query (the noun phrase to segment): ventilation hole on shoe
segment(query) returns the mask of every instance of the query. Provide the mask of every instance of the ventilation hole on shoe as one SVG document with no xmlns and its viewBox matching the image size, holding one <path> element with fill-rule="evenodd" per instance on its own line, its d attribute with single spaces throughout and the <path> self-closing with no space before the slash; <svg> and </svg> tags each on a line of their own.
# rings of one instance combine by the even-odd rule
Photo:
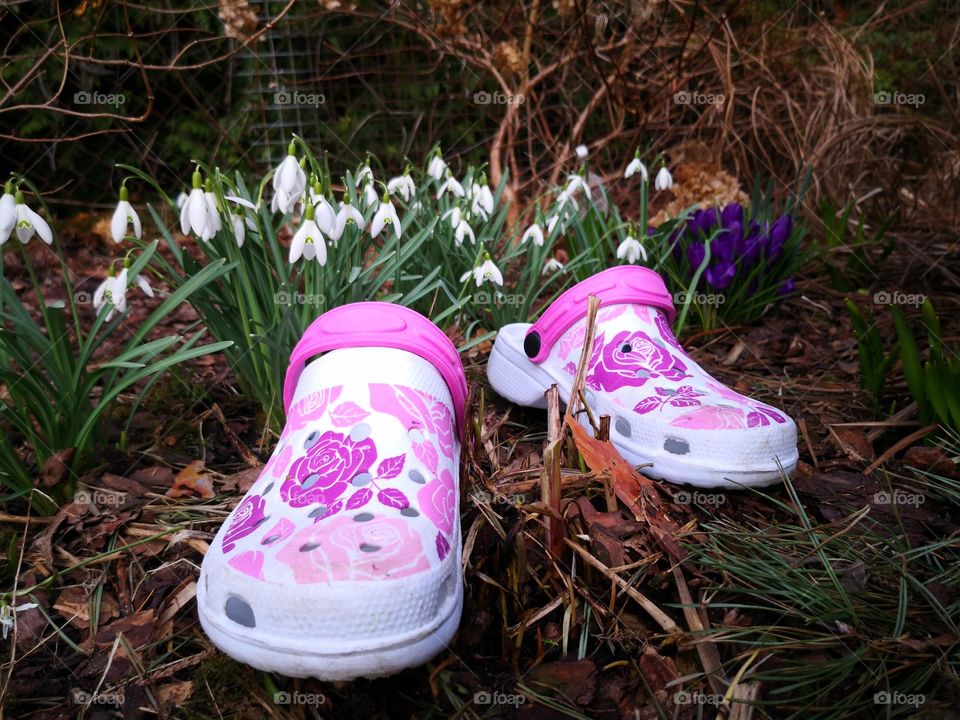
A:
<svg viewBox="0 0 960 720">
<path fill-rule="evenodd" d="M 650 374 L 649 371 L 643 368 L 639 368 L 634 373 L 635 377 L 640 378 L 648 378 Z"/>
<path fill-rule="evenodd" d="M 319 474 L 315 473 L 309 476 L 302 482 L 301 486 L 301 490 L 306 490 L 313 486 L 320 478 Z"/>
<path fill-rule="evenodd" d="M 351 480 L 351 484 L 356 487 L 362 487 L 368 485 L 372 480 L 372 476 L 369 472 L 365 472 L 357 475 Z"/>
<path fill-rule="evenodd" d="M 400 512 L 402 516 L 409 517 L 417 517 L 421 514 L 417 510 L 409 506 L 404 508 Z"/>
<path fill-rule="evenodd" d="M 319 547 L 321 543 L 317 542 L 309 542 L 311 543 L 306 543 L 300 546 L 299 551 L 302 552 L 309 552 Z"/>
<path fill-rule="evenodd" d="M 630 438 L 632 434 L 632 430 L 629 421 L 622 417 L 618 416 L 615 422 L 615 430 L 621 435 L 625 437 Z"/>
<path fill-rule="evenodd" d="M 250 628 L 256 627 L 256 623 L 254 613 L 250 605 L 238 596 L 230 596 L 225 603 L 225 612 L 228 618 L 239 625 Z"/>
<path fill-rule="evenodd" d="M 424 442 L 424 436 L 421 430 L 417 428 L 411 428 L 408 432 L 408 436 L 410 441 L 414 443 L 420 443 Z"/>
<path fill-rule="evenodd" d="M 352 428 L 350 434 L 350 438 L 355 442 L 359 442 L 368 438 L 372 430 L 368 423 L 361 423 Z"/>
<path fill-rule="evenodd" d="M 265 545 L 269 545 L 281 539 L 282 535 L 272 535 L 263 539 L 261 544 Z"/>
<path fill-rule="evenodd" d="M 264 495 L 270 493 L 274 486 L 274 482 L 272 480 L 264 489 L 262 493 Z"/>
<path fill-rule="evenodd" d="M 629 343 L 624 343 L 621 347 L 620 349 L 621 353 L 628 353 L 632 351 L 632 345 Z"/>
<path fill-rule="evenodd" d="M 327 512 L 328 508 L 326 505 L 320 505 L 309 513 L 308 517 L 313 518 L 319 517 Z"/>
<path fill-rule="evenodd" d="M 422 473 L 418 470 L 409 470 L 408 475 L 409 479 L 414 482 L 420 484 L 425 484 L 425 479 Z"/>
<path fill-rule="evenodd" d="M 363 513 L 358 513 L 353 517 L 354 521 L 361 522 L 366 522 L 372 520 L 375 516 L 371 513 L 365 512 Z"/>
<path fill-rule="evenodd" d="M 596 404 L 596 395 L 591 391 L 587 389 L 584 393 L 584 396 L 588 405 L 592 408 L 595 408 Z"/>
<path fill-rule="evenodd" d="M 209 574 L 205 574 L 204 577 L 204 587 L 205 591 L 209 593 Z"/>
<path fill-rule="evenodd" d="M 380 550 L 381 546 L 376 545 L 367 543 L 362 543 L 358 548 L 363 552 L 372 553 Z"/>
<path fill-rule="evenodd" d="M 689 444 L 686 440 L 675 438 L 667 438 L 664 443 L 663 448 L 669 453 L 681 455 L 689 453 L 690 449 Z"/>
<path fill-rule="evenodd" d="M 320 435 L 319 431 L 314 431 L 309 434 L 305 440 L 304 444 L 304 448 L 308 449 L 314 445 L 319 439 Z"/>
</svg>

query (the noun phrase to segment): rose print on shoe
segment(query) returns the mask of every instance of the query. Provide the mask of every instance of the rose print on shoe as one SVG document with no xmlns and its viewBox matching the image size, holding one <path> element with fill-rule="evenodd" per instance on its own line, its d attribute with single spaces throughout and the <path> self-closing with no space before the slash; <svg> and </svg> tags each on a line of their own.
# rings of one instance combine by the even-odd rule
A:
<svg viewBox="0 0 960 720">
<path fill-rule="evenodd" d="M 357 475 L 368 471 L 376 457 L 376 446 L 370 437 L 355 442 L 351 436 L 331 431 L 327 431 L 314 440 L 307 448 L 306 455 L 294 461 L 280 491 L 281 499 L 292 507 L 303 507 L 314 504 L 330 506 L 346 491 L 349 482 Z"/>
<path fill-rule="evenodd" d="M 680 416 L 670 421 L 669 426 L 692 429 L 711 429 L 715 430 L 732 429 L 741 429 L 747 426 L 744 414 L 742 409 L 722 406 L 706 406 Z"/>
<path fill-rule="evenodd" d="M 701 401 L 697 399 L 705 394 L 697 391 L 690 386 L 681 386 L 675 390 L 670 388 L 655 388 L 656 395 L 644 398 L 632 409 L 639 414 L 646 414 L 656 410 L 663 410 L 664 406 L 677 407 L 689 407 L 701 405 Z"/>
<path fill-rule="evenodd" d="M 345 515 L 320 524 L 308 527 L 295 534 L 276 556 L 277 560 L 291 568 L 298 584 L 351 580 L 358 581 L 373 581 L 400 578 L 429 570 L 430 564 L 423 552 L 423 544 L 418 533 L 403 519 L 377 516 L 364 522 L 359 522 Z"/>
<path fill-rule="evenodd" d="M 683 349 L 677 340 L 666 318 L 662 312 L 656 311 L 656 315 L 654 321 L 661 337 L 664 341 L 679 351 L 683 352 Z"/>
<path fill-rule="evenodd" d="M 456 493 L 452 476 L 449 471 L 444 470 L 439 477 L 434 479 L 423 487 L 417 494 L 417 498 L 422 514 L 429 518 L 440 531 L 449 535 L 453 528 L 453 517 L 456 506 Z"/>
<path fill-rule="evenodd" d="M 750 410 L 747 416 L 747 427 L 765 426 L 770 424 L 770 419 L 779 424 L 786 423 L 786 418 L 770 406 L 748 398 L 720 384 L 708 381 L 707 386 L 713 391 L 726 399 L 744 406 Z"/>
<path fill-rule="evenodd" d="M 265 501 L 263 497 L 256 495 L 250 495 L 238 506 L 223 537 L 223 552 L 228 553 L 236 546 L 236 542 L 250 534 L 267 518 L 264 513 Z"/>
<path fill-rule="evenodd" d="M 291 407 L 287 414 L 287 420 L 278 444 L 282 443 L 290 434 L 302 428 L 308 423 L 319 419 L 324 413 L 329 404 L 335 402 L 342 392 L 342 386 L 335 386 L 310 393 Z"/>
<path fill-rule="evenodd" d="M 264 553 L 259 551 L 246 551 L 238 554 L 229 560 L 228 564 L 235 569 L 259 580 L 265 580 L 263 573 L 263 566 L 265 558 Z"/>
<path fill-rule="evenodd" d="M 690 376 L 684 363 L 663 347 L 655 342 L 643 331 L 624 331 L 615 335 L 610 342 L 604 342 L 604 333 L 597 338 L 590 364 L 591 371 L 586 380 L 588 386 L 596 390 L 613 391 L 625 386 L 642 386 L 651 378 L 663 378 L 668 381 L 677 382 Z"/>
</svg>

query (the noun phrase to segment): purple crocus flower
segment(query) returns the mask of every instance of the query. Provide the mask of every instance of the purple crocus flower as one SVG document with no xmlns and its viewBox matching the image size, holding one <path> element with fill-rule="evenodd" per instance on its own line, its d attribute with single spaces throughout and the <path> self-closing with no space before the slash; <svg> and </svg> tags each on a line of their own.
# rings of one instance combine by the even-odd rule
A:
<svg viewBox="0 0 960 720">
<path fill-rule="evenodd" d="M 796 284 L 792 278 L 789 278 L 781 284 L 777 291 L 777 294 L 782 297 L 792 294 L 796 289 Z"/>
<path fill-rule="evenodd" d="M 720 261 L 708 268 L 704 273 L 704 277 L 710 285 L 719 290 L 724 289 L 730 285 L 736 273 L 736 267 L 732 262 L 724 261 Z"/>
<path fill-rule="evenodd" d="M 793 227 L 793 223 L 792 218 L 786 214 L 779 217 L 774 223 L 769 232 L 769 245 L 767 249 L 767 253 L 768 261 L 773 261 L 779 256 L 787 240 L 791 235 Z"/>
<path fill-rule="evenodd" d="M 724 227 L 729 228 L 735 223 L 742 226 L 743 220 L 743 207 L 738 203 L 732 203 L 725 206 L 721 212 L 721 223 Z"/>
<path fill-rule="evenodd" d="M 692 242 L 687 248 L 687 258 L 691 267 L 695 271 L 702 263 L 705 256 L 705 247 L 703 243 L 697 242 Z"/>
</svg>

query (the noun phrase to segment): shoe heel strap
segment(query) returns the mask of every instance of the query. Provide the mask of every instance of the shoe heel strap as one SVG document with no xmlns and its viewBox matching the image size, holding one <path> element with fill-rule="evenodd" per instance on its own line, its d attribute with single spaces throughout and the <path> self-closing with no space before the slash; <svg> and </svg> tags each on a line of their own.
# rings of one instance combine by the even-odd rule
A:
<svg viewBox="0 0 960 720">
<path fill-rule="evenodd" d="M 437 326 L 418 312 L 399 305 L 383 302 L 359 302 L 332 309 L 312 322 L 292 352 L 284 383 L 283 400 L 285 411 L 289 411 L 300 376 L 307 362 L 318 354 L 342 348 L 373 347 L 388 347 L 413 353 L 431 363 L 438 371 L 448 386 L 454 405 L 454 413 L 459 431 L 463 431 L 467 388 L 464 372 L 456 347 Z"/>
<path fill-rule="evenodd" d="M 547 358 L 552 347 L 569 328 L 586 315 L 586 305 L 589 295 L 595 295 L 600 298 L 602 306 L 626 303 L 652 306 L 665 312 L 670 323 L 675 319 L 675 311 L 672 300 L 661 276 L 648 268 L 637 266 L 624 266 L 607 269 L 587 278 L 561 294 L 529 329 L 524 338 L 524 350 L 529 359 L 536 364 L 542 362 Z"/>
</svg>

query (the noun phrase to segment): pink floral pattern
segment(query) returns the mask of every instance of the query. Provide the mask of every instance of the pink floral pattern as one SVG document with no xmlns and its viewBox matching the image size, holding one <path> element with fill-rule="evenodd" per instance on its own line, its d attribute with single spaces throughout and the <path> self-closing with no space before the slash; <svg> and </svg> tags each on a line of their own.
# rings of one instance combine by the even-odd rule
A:
<svg viewBox="0 0 960 720">
<path fill-rule="evenodd" d="M 421 489 L 417 496 L 421 512 L 432 521 L 442 533 L 450 534 L 453 528 L 454 513 L 456 508 L 456 491 L 451 473 L 445 469 L 439 477 L 435 478 Z"/>
<path fill-rule="evenodd" d="M 351 479 L 360 473 L 367 472 L 376 458 L 376 447 L 371 437 L 355 442 L 350 436 L 327 430 L 309 448 L 304 456 L 295 460 L 290 469 L 288 477 L 280 489 L 281 499 L 294 507 L 303 507 L 319 503 L 330 506 L 345 492 Z"/>
<path fill-rule="evenodd" d="M 656 395 L 643 398 L 633 409 L 640 414 L 646 414 L 657 410 L 662 411 L 664 407 L 685 407 L 698 406 L 702 404 L 699 398 L 705 395 L 701 392 L 688 385 L 684 385 L 676 389 L 655 387 Z"/>
<path fill-rule="evenodd" d="M 263 570 L 263 566 L 265 558 L 264 553 L 260 551 L 245 551 L 234 556 L 227 562 L 231 567 L 243 573 L 251 576 L 259 580 L 264 580 Z"/>
<path fill-rule="evenodd" d="M 342 386 L 334 386 L 309 394 L 299 401 L 292 405 L 287 415 L 286 423 L 279 439 L 280 444 L 292 433 L 304 427 L 307 423 L 317 420 L 322 417 L 328 405 L 336 401 L 342 391 Z"/>
<path fill-rule="evenodd" d="M 597 338 L 590 363 L 590 372 L 586 379 L 587 385 L 595 390 L 614 391 L 625 386 L 640 387 L 652 378 L 662 378 L 668 381 L 677 382 L 690 376 L 684 363 L 642 331 L 621 331 L 606 343 L 603 333 Z"/>
<path fill-rule="evenodd" d="M 670 421 L 669 425 L 673 427 L 692 429 L 709 429 L 713 430 L 740 429 L 747 427 L 744 411 L 738 408 L 719 406 L 706 406 L 677 417 Z"/>
<path fill-rule="evenodd" d="M 248 495 L 235 510 L 231 516 L 230 523 L 223 537 L 222 546 L 224 552 L 230 552 L 236 545 L 237 541 L 252 533 L 266 519 L 264 511 L 266 503 L 265 499 L 258 495 Z"/>
<path fill-rule="evenodd" d="M 419 535 L 404 519 L 378 516 L 365 522 L 357 522 L 347 516 L 341 516 L 324 523 L 308 527 L 296 533 L 288 544 L 279 551 L 276 559 L 292 569 L 297 583 L 308 583 L 346 581 L 372 581 L 409 576 L 429 569 L 430 564 L 423 552 L 423 544 Z"/>
</svg>

